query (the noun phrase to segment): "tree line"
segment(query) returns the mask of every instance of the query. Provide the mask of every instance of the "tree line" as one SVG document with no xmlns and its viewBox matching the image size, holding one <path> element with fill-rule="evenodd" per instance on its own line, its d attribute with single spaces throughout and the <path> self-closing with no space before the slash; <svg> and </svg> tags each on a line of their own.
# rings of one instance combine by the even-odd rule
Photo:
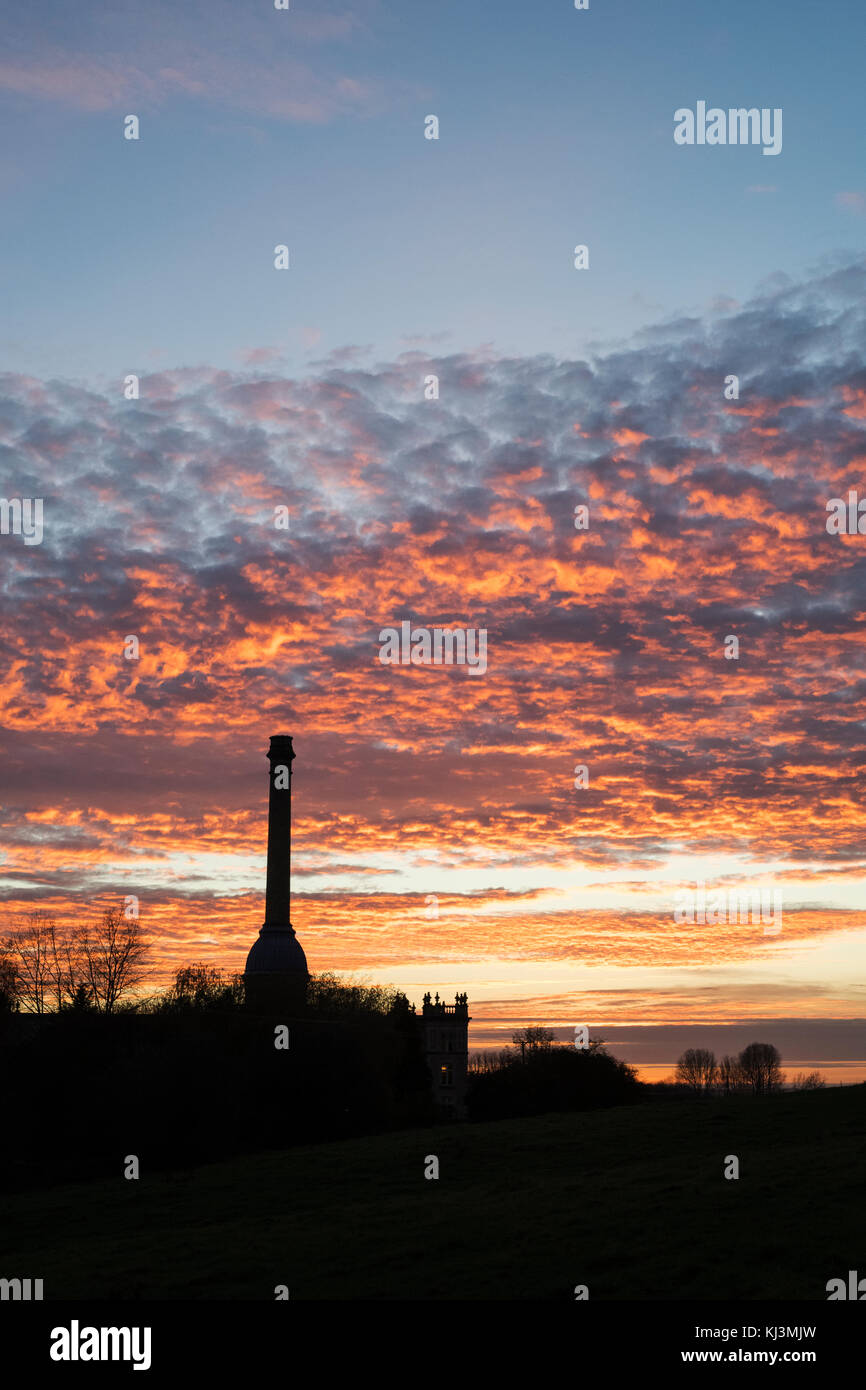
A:
<svg viewBox="0 0 866 1390">
<path fill-rule="evenodd" d="M 51 916 L 40 912 L 29 913 L 0 942 L 0 1011 L 39 1015 L 92 1012 L 109 1016 L 122 1011 L 149 1014 L 196 1011 L 223 1012 L 244 1007 L 244 978 L 239 972 L 229 975 L 206 963 L 196 961 L 178 970 L 170 987 L 143 997 L 136 992 L 144 979 L 153 947 L 144 937 L 139 920 L 117 909 L 107 909 L 96 922 L 62 929 Z M 409 1006 L 403 993 L 387 986 L 347 983 L 331 972 L 311 976 L 306 994 L 306 1012 L 321 1018 L 406 1011 Z"/>
<path fill-rule="evenodd" d="M 384 986 L 347 983 L 330 974 L 312 977 L 304 1007 L 291 1017 L 258 1015 L 245 1007 L 243 979 L 197 961 L 178 969 L 169 987 L 144 995 L 135 988 L 142 979 L 147 950 L 137 923 L 114 912 L 84 930 L 62 932 L 47 918 L 28 922 L 2 945 L 4 1009 L 0 1014 L 0 1085 L 6 1117 L 14 1117 L 15 1142 L 0 1148 L 0 1184 L 5 1190 L 116 1174 L 124 1155 L 135 1154 L 145 1171 L 198 1165 L 231 1155 L 431 1124 L 434 1117 L 433 1092 L 418 1022 L 404 993 Z"/>
<path fill-rule="evenodd" d="M 641 1092 L 635 1069 L 607 1053 L 602 1040 L 590 1040 L 585 1050 L 557 1041 L 552 1030 L 541 1025 L 531 1025 L 514 1032 L 511 1045 L 499 1051 L 479 1053 L 471 1059 L 469 1067 L 470 1080 L 466 1100 L 468 1114 L 471 1119 L 494 1119 L 569 1110 L 584 1110 L 629 1103 L 638 1099 Z"/>
<path fill-rule="evenodd" d="M 62 929 L 49 915 L 34 911 L 21 920 L 14 931 L 0 940 L 0 1011 L 19 1011 L 39 1015 L 70 1010 L 112 1014 L 127 1000 L 143 980 L 151 947 L 144 937 L 139 920 L 111 907 L 96 921 Z"/>
<path fill-rule="evenodd" d="M 748 1093 L 764 1095 L 782 1090 L 784 1085 L 781 1067 L 782 1058 L 777 1048 L 770 1043 L 752 1042 L 736 1056 L 725 1055 L 718 1062 L 711 1049 L 691 1048 L 682 1053 L 676 1064 L 675 1081 L 680 1085 L 696 1093 Z M 822 1088 L 825 1084 L 820 1072 L 814 1071 L 808 1074 L 798 1072 L 791 1084 L 794 1089 L 809 1090 Z"/>
</svg>

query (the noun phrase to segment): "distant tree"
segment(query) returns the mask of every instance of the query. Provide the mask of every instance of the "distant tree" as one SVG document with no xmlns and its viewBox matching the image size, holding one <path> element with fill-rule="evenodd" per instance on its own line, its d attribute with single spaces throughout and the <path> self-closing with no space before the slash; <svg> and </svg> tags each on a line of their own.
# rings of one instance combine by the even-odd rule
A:
<svg viewBox="0 0 866 1390">
<path fill-rule="evenodd" d="M 177 971 L 174 982 L 166 1002 L 169 1007 L 195 1009 L 222 1009 L 239 1007 L 243 1000 L 241 977 L 235 975 L 228 980 L 219 969 L 202 962 L 196 962 Z"/>
<path fill-rule="evenodd" d="M 555 1035 L 551 1029 L 540 1025 L 530 1025 L 516 1031 L 512 1036 L 512 1049 L 523 1057 L 529 1054 L 548 1051 L 556 1045 Z"/>
<path fill-rule="evenodd" d="M 62 1004 L 60 1009 L 64 1012 L 78 1014 L 95 1011 L 91 990 L 82 980 L 74 989 L 71 998 Z"/>
<path fill-rule="evenodd" d="M 638 1098 L 641 1089 L 634 1069 L 607 1054 L 602 1046 L 590 1051 L 542 1039 L 542 1045 L 521 1053 L 516 1046 L 502 1053 L 497 1066 L 495 1054 L 489 1058 L 487 1069 L 473 1069 L 467 1096 L 468 1111 L 471 1119 L 490 1119 L 565 1110 L 579 1110 L 628 1103 Z"/>
<path fill-rule="evenodd" d="M 795 1075 L 790 1083 L 791 1089 L 798 1090 L 814 1090 L 826 1087 L 826 1082 L 821 1073 L 816 1071 L 807 1074 L 800 1072 Z"/>
<path fill-rule="evenodd" d="M 757 1095 L 779 1090 L 782 1086 L 781 1057 L 777 1049 L 771 1044 L 754 1042 L 746 1047 L 739 1055 L 739 1065 L 744 1084 Z"/>
<path fill-rule="evenodd" d="M 725 1054 L 720 1061 L 718 1069 L 718 1085 L 725 1095 L 743 1089 L 744 1084 L 738 1057 Z"/>
<path fill-rule="evenodd" d="M 77 973 L 76 990 L 82 982 L 88 989 L 94 1006 L 99 1013 L 113 1014 L 121 1001 L 145 978 L 144 965 L 150 951 L 149 945 L 144 939 L 139 920 L 127 919 L 119 909 L 106 909 L 99 923 L 80 927 L 74 932 L 70 957 L 74 960 Z"/>
<path fill-rule="evenodd" d="M 514 1059 L 514 1054 L 508 1049 L 502 1050 L 487 1050 L 470 1053 L 468 1068 L 469 1074 L 488 1074 L 499 1070 Z"/>
<path fill-rule="evenodd" d="M 402 992 L 387 986 L 345 982 L 331 971 L 310 977 L 307 990 L 307 1007 L 310 1012 L 333 1017 L 365 1013 L 388 1014 L 394 1009 L 400 999 L 406 999 Z"/>
<path fill-rule="evenodd" d="M 678 1059 L 676 1067 L 676 1078 L 678 1083 L 689 1087 L 699 1092 L 711 1090 L 717 1075 L 717 1066 L 714 1052 L 704 1049 L 687 1049 Z"/>
</svg>

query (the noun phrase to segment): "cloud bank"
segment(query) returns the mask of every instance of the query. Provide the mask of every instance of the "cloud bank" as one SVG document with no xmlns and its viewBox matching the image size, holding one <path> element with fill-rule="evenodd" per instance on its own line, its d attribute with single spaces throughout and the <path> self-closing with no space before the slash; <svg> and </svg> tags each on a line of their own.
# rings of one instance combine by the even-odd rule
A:
<svg viewBox="0 0 866 1390">
<path fill-rule="evenodd" d="M 0 376 L 0 489 L 4 496 L 44 498 L 44 543 L 0 536 L 3 577 L 2 712 L 4 891 L 9 911 L 37 898 L 61 905 L 155 874 L 165 929 L 182 949 L 192 932 L 170 922 L 171 906 L 197 894 L 196 930 L 210 913 L 214 940 L 235 941 L 230 895 L 255 894 L 263 847 L 263 754 L 269 732 L 296 733 L 297 865 L 333 874 L 348 915 L 364 912 L 363 873 L 401 857 L 423 875 L 473 868 L 494 888 L 503 867 L 523 866 L 539 890 L 554 870 L 578 866 L 599 881 L 626 868 L 636 881 L 681 852 L 801 865 L 803 874 L 863 873 L 865 536 L 827 534 L 825 501 L 866 489 L 866 263 L 846 260 L 799 284 L 780 277 L 744 306 L 710 318 L 672 320 L 589 360 L 412 351 L 365 369 L 349 353 L 299 380 L 272 373 L 264 347 L 245 373 L 190 366 L 141 377 L 141 399 L 75 382 Z M 379 629 L 408 620 L 417 625 L 486 628 L 489 666 L 482 678 L 457 667 L 384 667 L 377 659 Z M 526 948 L 545 941 L 544 911 L 527 901 L 519 909 Z M 306 909 L 334 918 L 334 899 L 312 892 Z M 478 917 L 466 912 L 461 947 L 471 954 Z M 590 767 L 590 788 L 574 791 L 574 764 Z M 123 658 L 126 636 L 140 639 L 140 660 Z M 589 507 L 589 529 L 574 529 L 575 506 Z M 439 400 L 423 397 L 428 375 L 439 377 Z M 724 399 L 728 375 L 739 376 L 739 399 Z M 739 637 L 739 660 L 724 657 L 729 634 Z M 288 530 L 274 527 L 275 508 L 289 508 Z M 185 855 L 208 862 L 183 874 Z"/>
</svg>

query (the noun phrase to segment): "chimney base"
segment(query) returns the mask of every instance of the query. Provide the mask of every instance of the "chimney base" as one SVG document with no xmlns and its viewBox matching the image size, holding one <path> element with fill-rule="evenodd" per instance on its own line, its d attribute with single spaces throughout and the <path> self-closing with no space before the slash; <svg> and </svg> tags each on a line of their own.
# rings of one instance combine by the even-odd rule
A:
<svg viewBox="0 0 866 1390">
<path fill-rule="evenodd" d="M 309 975 L 305 954 L 291 925 L 271 926 L 264 924 L 248 955 L 243 976 L 247 1006 L 257 1012 L 269 1012 L 275 1009 L 303 1009 Z"/>
</svg>

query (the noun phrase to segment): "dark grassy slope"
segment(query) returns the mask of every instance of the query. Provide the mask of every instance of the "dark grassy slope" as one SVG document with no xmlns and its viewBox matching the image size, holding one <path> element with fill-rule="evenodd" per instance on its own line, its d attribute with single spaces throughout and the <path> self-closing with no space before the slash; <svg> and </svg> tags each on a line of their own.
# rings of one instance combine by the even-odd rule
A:
<svg viewBox="0 0 866 1390">
<path fill-rule="evenodd" d="M 185 1172 L 15 1195 L 0 1204 L 0 1274 L 45 1278 L 45 1297 L 273 1298 L 274 1285 L 288 1284 L 292 1298 L 571 1298 L 574 1284 L 587 1283 L 591 1299 L 770 1298 L 825 1300 L 827 1279 L 866 1271 L 866 1085 L 756 1100 L 745 1098 L 705 1102 L 661 1101 L 608 1111 L 404 1132 L 239 1159 Z M 424 1180 L 424 1156 L 433 1153 L 440 1158 L 440 1180 Z M 740 1181 L 722 1178 L 726 1154 L 740 1157 Z"/>
</svg>

